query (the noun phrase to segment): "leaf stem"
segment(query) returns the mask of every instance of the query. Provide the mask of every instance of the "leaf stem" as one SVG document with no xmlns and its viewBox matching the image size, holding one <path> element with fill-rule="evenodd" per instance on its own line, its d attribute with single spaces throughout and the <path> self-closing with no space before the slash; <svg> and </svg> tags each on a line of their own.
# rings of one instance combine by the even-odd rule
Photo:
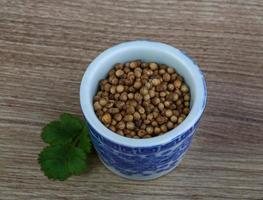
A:
<svg viewBox="0 0 263 200">
<path fill-rule="evenodd" d="M 79 141 L 82 133 L 81 131 L 81 134 L 80 134 L 73 139 L 72 142 L 73 140 L 72 145 L 73 147 L 77 146 L 77 144 Z"/>
</svg>

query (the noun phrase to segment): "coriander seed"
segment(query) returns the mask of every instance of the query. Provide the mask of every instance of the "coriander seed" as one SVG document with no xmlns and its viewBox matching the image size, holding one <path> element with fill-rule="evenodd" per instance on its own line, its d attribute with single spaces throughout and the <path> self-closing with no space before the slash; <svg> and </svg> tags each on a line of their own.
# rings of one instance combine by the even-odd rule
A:
<svg viewBox="0 0 263 200">
<path fill-rule="evenodd" d="M 135 110 L 134 106 L 130 105 L 128 105 L 126 111 L 128 114 L 132 114 L 136 111 Z"/>
<path fill-rule="evenodd" d="M 118 79 L 114 77 L 113 77 L 111 81 L 111 82 L 113 85 L 117 85 L 118 83 Z"/>
<path fill-rule="evenodd" d="M 137 133 L 138 136 L 141 137 L 145 136 L 147 133 L 145 130 L 139 130 Z"/>
<path fill-rule="evenodd" d="M 189 108 L 185 107 L 183 110 L 184 115 L 185 114 L 188 114 L 190 110 Z"/>
<path fill-rule="evenodd" d="M 121 121 L 122 119 L 122 115 L 119 113 L 115 113 L 117 114 L 114 114 L 113 118 L 117 121 Z"/>
<path fill-rule="evenodd" d="M 151 124 L 153 127 L 159 126 L 158 125 L 157 121 L 152 121 Z"/>
<path fill-rule="evenodd" d="M 142 120 L 135 120 L 134 123 L 137 128 L 141 128 L 142 122 Z"/>
<path fill-rule="evenodd" d="M 167 120 L 167 118 L 162 116 L 158 116 L 156 119 L 156 121 L 159 123 L 157 124 L 161 124 L 160 125 L 165 123 Z"/>
<path fill-rule="evenodd" d="M 115 74 L 117 77 L 121 77 L 124 73 L 124 71 L 120 69 L 116 71 Z"/>
<path fill-rule="evenodd" d="M 125 122 L 129 122 L 133 121 L 133 115 L 129 114 L 129 115 L 124 116 L 124 118 L 123 118 Z"/>
<path fill-rule="evenodd" d="M 113 107 L 114 103 L 114 100 L 108 100 L 107 104 L 106 105 L 107 108 L 109 108 Z"/>
<path fill-rule="evenodd" d="M 135 93 L 134 98 L 135 100 L 139 102 L 140 101 L 141 101 L 143 97 L 142 96 L 140 93 Z"/>
<path fill-rule="evenodd" d="M 155 86 L 159 85 L 161 82 L 161 80 L 156 78 L 152 79 L 152 84 Z"/>
<path fill-rule="evenodd" d="M 115 126 L 117 123 L 117 121 L 113 119 L 112 118 L 111 125 Z"/>
<path fill-rule="evenodd" d="M 142 70 L 140 68 L 136 68 L 134 72 L 135 77 L 140 78 L 142 73 Z"/>
<path fill-rule="evenodd" d="M 190 99 L 190 95 L 189 94 L 185 94 L 184 97 L 184 101 L 189 101 Z"/>
<path fill-rule="evenodd" d="M 130 136 L 134 137 L 136 134 L 136 132 L 134 131 L 130 131 Z"/>
<path fill-rule="evenodd" d="M 150 63 L 149 66 L 151 70 L 155 70 L 158 69 L 158 65 L 155 63 Z"/>
<path fill-rule="evenodd" d="M 150 65 L 147 63 L 143 62 L 141 65 L 142 68 L 146 68 Z"/>
<path fill-rule="evenodd" d="M 97 112 L 96 110 L 96 115 L 100 118 L 101 118 L 104 112 L 102 110 L 98 110 Z"/>
<path fill-rule="evenodd" d="M 151 121 L 153 120 L 153 114 L 151 113 L 147 115 L 147 119 Z"/>
<path fill-rule="evenodd" d="M 128 97 L 129 99 L 133 99 L 134 97 L 134 93 L 128 93 Z"/>
<path fill-rule="evenodd" d="M 127 94 L 128 93 L 124 92 L 122 94 L 121 92 L 120 100 L 125 101 L 127 101 L 128 97 L 127 98 Z"/>
<path fill-rule="evenodd" d="M 149 94 L 146 94 L 144 97 L 144 101 L 147 101 L 151 99 L 149 98 L 151 98 Z"/>
<path fill-rule="evenodd" d="M 175 81 L 177 77 L 177 74 L 171 74 L 171 80 L 169 81 Z"/>
<path fill-rule="evenodd" d="M 180 88 L 182 83 L 181 80 L 177 79 L 174 81 L 174 84 L 175 88 Z"/>
<path fill-rule="evenodd" d="M 114 125 L 109 126 L 109 128 L 114 132 L 116 132 L 116 129 Z"/>
<path fill-rule="evenodd" d="M 133 113 L 133 116 L 135 120 L 139 120 L 141 118 L 140 113 L 136 111 L 136 112 Z"/>
<path fill-rule="evenodd" d="M 146 127 L 146 131 L 148 134 L 152 134 L 154 130 L 152 126 L 148 126 Z"/>
<path fill-rule="evenodd" d="M 114 99 L 117 100 L 119 99 L 120 95 L 121 94 L 117 93 L 114 95 Z"/>
<path fill-rule="evenodd" d="M 173 74 L 175 72 L 174 68 L 169 67 L 168 66 L 167 71 L 169 74 Z"/>
<path fill-rule="evenodd" d="M 154 133 L 157 135 L 161 133 L 161 129 L 159 127 L 155 127 L 154 129 Z"/>
<path fill-rule="evenodd" d="M 151 82 L 147 82 L 146 81 L 145 86 L 147 89 L 151 89 L 152 87 L 152 83 Z"/>
<path fill-rule="evenodd" d="M 153 105 L 158 105 L 160 103 L 160 99 L 158 97 L 154 97 L 152 100 Z"/>
<path fill-rule="evenodd" d="M 148 94 L 148 89 L 146 87 L 142 87 L 140 90 L 140 92 L 143 96 L 147 94 Z"/>
<path fill-rule="evenodd" d="M 124 136 L 124 134 L 122 130 L 117 130 L 116 133 L 120 135 Z"/>
<path fill-rule="evenodd" d="M 130 121 L 126 123 L 126 128 L 130 130 L 133 130 L 135 128 L 135 124 L 132 122 Z"/>
<path fill-rule="evenodd" d="M 166 125 L 169 130 L 173 129 L 174 125 L 171 121 L 168 121 Z"/>
<path fill-rule="evenodd" d="M 121 122 L 118 122 L 116 128 L 117 126 L 117 129 L 121 130 L 125 129 L 125 123 L 123 121 L 119 121 Z"/>
<path fill-rule="evenodd" d="M 178 106 L 182 104 L 182 100 L 180 99 L 179 98 L 176 102 L 177 107 Z"/>
<path fill-rule="evenodd" d="M 164 101 L 164 105 L 166 108 L 170 107 L 171 104 L 170 101 Z"/>
<path fill-rule="evenodd" d="M 158 117 L 159 115 L 158 109 L 157 111 L 153 111 L 153 115 L 154 119 Z"/>
<path fill-rule="evenodd" d="M 154 89 L 150 89 L 152 90 L 149 90 L 149 94 L 152 99 L 155 95 L 155 93 Z"/>
<path fill-rule="evenodd" d="M 165 116 L 169 118 L 169 116 L 170 118 L 173 114 L 172 110 L 169 109 L 165 111 Z"/>
<path fill-rule="evenodd" d="M 131 62 L 129 66 L 130 66 L 131 69 L 135 69 L 138 65 L 137 62 L 133 61 L 134 62 Z"/>
<path fill-rule="evenodd" d="M 178 110 L 174 110 L 173 113 L 174 116 L 178 117 L 180 114 Z"/>
<path fill-rule="evenodd" d="M 102 107 L 98 101 L 97 100 L 94 104 L 94 110 L 96 111 L 102 109 Z"/>
<path fill-rule="evenodd" d="M 173 84 L 169 83 L 167 87 L 169 91 L 173 91 L 175 87 L 174 86 Z"/>
<path fill-rule="evenodd" d="M 146 115 L 144 112 L 142 115 L 141 113 L 141 119 L 145 120 L 147 116 Z"/>
<path fill-rule="evenodd" d="M 178 124 L 182 123 L 184 119 L 184 117 L 180 116 L 178 119 Z"/>
<path fill-rule="evenodd" d="M 159 103 L 158 106 L 158 107 L 161 112 L 164 108 L 164 104 L 163 103 Z"/>
<path fill-rule="evenodd" d="M 170 122 L 176 123 L 177 122 L 177 118 L 174 114 L 173 116 L 171 116 L 170 120 L 172 121 Z"/>
<path fill-rule="evenodd" d="M 166 96 L 166 92 L 160 92 L 160 97 L 165 97 Z"/>
<path fill-rule="evenodd" d="M 159 72 L 159 74 L 163 75 L 164 73 L 165 75 L 165 70 L 164 69 L 160 69 Z"/>
<path fill-rule="evenodd" d="M 123 69 L 124 65 L 122 63 L 118 63 L 116 64 L 115 65 L 115 70 L 118 70 Z"/>
<path fill-rule="evenodd" d="M 119 85 L 116 87 L 116 91 L 119 93 L 122 93 L 124 90 L 124 86 L 123 85 Z"/>
<path fill-rule="evenodd" d="M 119 109 L 117 108 L 109 108 L 108 110 L 110 114 L 114 114 L 119 113 Z"/>
<path fill-rule="evenodd" d="M 141 130 L 145 130 L 146 128 L 146 124 L 142 123 L 141 128 Z"/>
<path fill-rule="evenodd" d="M 152 122 L 148 119 L 146 119 L 142 122 L 145 122 L 143 123 L 147 125 L 151 123 Z"/>
<path fill-rule="evenodd" d="M 110 91 L 111 94 L 115 94 L 116 92 L 116 86 L 111 86 Z"/>
<path fill-rule="evenodd" d="M 162 124 L 160 128 L 162 132 L 167 132 L 167 127 L 164 123 L 163 126 Z"/>
<path fill-rule="evenodd" d="M 107 113 L 103 115 L 102 118 L 102 122 L 105 124 L 110 124 L 112 119 L 110 114 L 108 113 Z"/>
<path fill-rule="evenodd" d="M 166 73 L 164 73 L 163 76 L 163 80 L 167 82 L 169 82 L 171 77 L 170 78 L 170 74 Z"/>
<path fill-rule="evenodd" d="M 130 72 L 130 70 L 129 66 L 125 66 L 124 69 L 123 69 L 126 74 Z"/>
<path fill-rule="evenodd" d="M 189 89 L 187 85 L 186 84 L 182 84 L 181 87 L 181 91 L 185 93 L 189 91 Z"/>
<path fill-rule="evenodd" d="M 138 109 L 137 109 L 140 114 L 142 114 L 146 111 L 145 110 L 142 106 L 139 106 Z"/>
</svg>

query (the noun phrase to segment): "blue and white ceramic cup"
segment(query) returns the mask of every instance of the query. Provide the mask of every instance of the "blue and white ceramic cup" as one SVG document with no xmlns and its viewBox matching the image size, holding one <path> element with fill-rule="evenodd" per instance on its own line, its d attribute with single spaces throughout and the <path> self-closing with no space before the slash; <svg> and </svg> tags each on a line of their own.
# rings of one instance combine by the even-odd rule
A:
<svg viewBox="0 0 263 200">
<path fill-rule="evenodd" d="M 80 90 L 80 99 L 81 107 L 89 128 L 92 142 L 101 160 L 106 167 L 117 175 L 130 179 L 137 180 L 147 180 L 157 178 L 170 172 L 178 165 L 190 146 L 195 131 L 199 123 L 201 116 L 205 109 L 207 96 L 205 79 L 197 64 L 181 51 L 169 45 L 157 42 L 145 41 L 133 41 L 121 43 L 106 50 L 93 60 L 88 67 L 82 79 Z M 191 111 L 184 121 L 176 128 L 160 136 L 144 139 L 136 139 L 124 137 L 113 132 L 104 126 L 97 117 L 93 108 L 93 98 L 98 88 L 99 82 L 101 79 L 105 78 L 110 69 L 117 63 L 123 63 L 129 61 L 138 59 L 147 62 L 153 62 L 162 63 L 175 68 L 179 74 L 183 76 L 190 88 L 191 96 L 191 104 L 190 102 Z"/>
</svg>

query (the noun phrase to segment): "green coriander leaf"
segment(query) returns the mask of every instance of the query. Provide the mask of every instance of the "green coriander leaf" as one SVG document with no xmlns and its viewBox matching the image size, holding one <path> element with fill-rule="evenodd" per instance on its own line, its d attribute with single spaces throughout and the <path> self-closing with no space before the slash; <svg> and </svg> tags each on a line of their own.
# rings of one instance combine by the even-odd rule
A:
<svg viewBox="0 0 263 200">
<path fill-rule="evenodd" d="M 60 115 L 60 121 L 63 128 L 69 132 L 79 132 L 81 131 L 83 127 L 82 121 L 79 117 L 66 113 L 64 113 Z"/>
<path fill-rule="evenodd" d="M 60 115 L 60 121 L 55 121 L 51 122 L 44 127 L 41 135 L 43 140 L 44 141 L 49 144 L 65 144 L 70 142 L 74 138 L 79 135 L 80 135 L 83 128 L 84 122 L 83 124 L 82 120 L 77 117 L 70 114 L 65 113 Z"/>
<path fill-rule="evenodd" d="M 87 164 L 86 155 L 84 151 L 82 149 L 75 147 L 74 149 L 70 151 L 68 156 L 69 160 L 68 164 L 68 168 L 71 174 L 75 175 L 79 175 L 84 172 L 87 168 Z"/>
<path fill-rule="evenodd" d="M 42 150 L 38 157 L 38 161 L 41 167 L 41 169 L 48 178 L 52 179 L 61 180 L 65 180 L 72 175 L 79 175 L 87 169 L 87 154 L 90 153 L 92 146 L 88 133 L 88 130 L 86 126 L 85 122 L 76 116 L 69 114 L 65 113 L 60 115 L 59 121 L 55 121 L 51 122 L 44 127 L 41 135 L 43 140 L 50 145 Z"/>
<path fill-rule="evenodd" d="M 89 134 L 87 127 L 85 126 L 82 131 L 79 142 L 79 146 L 78 144 L 79 148 L 80 148 L 84 151 L 86 152 L 84 153 L 90 153 L 92 148 L 91 140 L 90 139 L 88 134 Z"/>
<path fill-rule="evenodd" d="M 67 143 L 71 140 L 74 135 L 75 134 L 69 133 L 71 132 L 66 132 L 61 125 L 62 124 L 58 121 L 53 121 L 48 124 L 43 128 L 41 136 L 44 142 L 48 143 L 49 144 L 62 144 Z"/>
<path fill-rule="evenodd" d="M 68 154 L 68 148 L 64 148 L 69 146 L 54 145 L 56 146 L 50 146 L 43 149 L 39 156 L 38 160 L 41 167 L 41 169 L 48 178 L 53 179 L 64 180 L 68 178 L 71 174 L 69 173 L 67 169 L 67 165 L 64 158 L 63 157 Z"/>
<path fill-rule="evenodd" d="M 55 145 L 53 146 L 49 146 L 43 149 L 41 153 L 39 155 L 38 161 L 41 167 L 41 169 L 47 177 L 51 179 L 64 180 L 68 178 L 69 176 L 74 175 L 78 175 L 85 171 L 87 167 L 86 158 L 86 156 L 83 150 L 79 148 L 71 146 L 72 145 Z"/>
</svg>

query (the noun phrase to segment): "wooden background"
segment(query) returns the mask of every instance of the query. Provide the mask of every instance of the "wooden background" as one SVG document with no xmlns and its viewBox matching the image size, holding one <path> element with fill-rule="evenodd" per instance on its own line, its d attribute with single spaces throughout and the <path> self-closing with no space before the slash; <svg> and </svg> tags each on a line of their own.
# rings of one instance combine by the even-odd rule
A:
<svg viewBox="0 0 263 200">
<path fill-rule="evenodd" d="M 204 0 L 196 1 L 126 0 L 120 1 L 84 0 L 0 0 L 0 200 L 41 200 L 48 199 L 69 200 L 74 199 L 87 200 L 134 199 L 138 200 L 211 199 L 263 199 L 263 0 Z M 91 158 L 90 171 L 80 176 L 75 176 L 64 182 L 49 181 L 41 172 L 36 160 L 38 154 L 44 145 L 40 138 L 41 128 L 49 121 L 57 118 L 60 113 L 69 112 L 81 115 L 79 104 L 79 85 L 87 64 L 105 49 L 119 42 L 137 39 L 148 39 L 161 41 L 175 46 L 183 50 L 196 59 L 206 76 L 208 88 L 208 105 L 200 127 L 189 152 L 178 168 L 169 174 L 156 180 L 145 182 L 129 181 L 114 175 L 103 166 L 95 155 Z"/>
</svg>

